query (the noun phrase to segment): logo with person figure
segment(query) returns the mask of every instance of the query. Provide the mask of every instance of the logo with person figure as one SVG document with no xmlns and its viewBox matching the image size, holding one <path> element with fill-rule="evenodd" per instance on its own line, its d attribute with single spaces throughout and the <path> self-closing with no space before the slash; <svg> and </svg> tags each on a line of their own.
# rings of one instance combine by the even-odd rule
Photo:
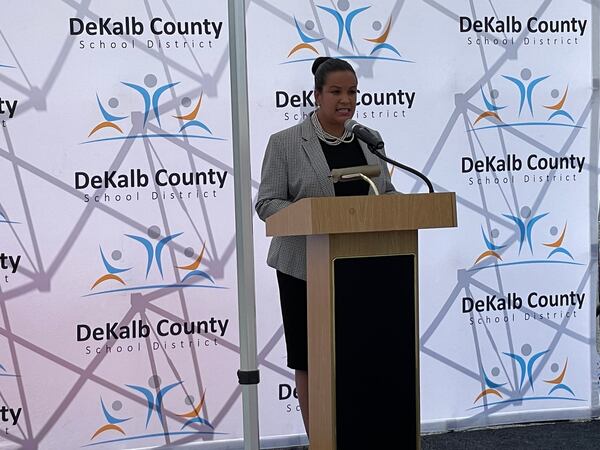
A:
<svg viewBox="0 0 600 450">
<path fill-rule="evenodd" d="M 86 447 L 104 444 L 153 438 L 159 438 L 190 435 L 205 436 L 212 436 L 225 433 L 216 432 L 215 427 L 205 416 L 205 409 L 206 391 L 200 392 L 198 400 L 186 387 L 183 381 L 177 381 L 163 387 L 161 377 L 154 375 L 148 379 L 147 386 L 128 384 L 123 387 L 136 397 L 135 403 L 145 405 L 146 409 L 145 415 L 137 416 L 131 413 L 132 408 L 131 402 L 126 402 L 121 398 L 104 401 L 110 396 L 100 396 L 99 403 L 100 415 L 102 423 L 92 434 L 90 440 L 93 442 L 83 446 Z M 145 424 L 145 429 L 160 428 L 160 432 L 149 432 L 139 435 L 128 435 L 127 426 L 135 422 L 141 422 Z M 169 398 L 172 410 L 167 410 L 164 405 Z M 179 398 L 180 402 L 175 407 L 175 398 Z"/>
<path fill-rule="evenodd" d="M 181 82 L 166 83 L 159 85 L 157 77 L 153 74 L 147 74 L 142 84 L 122 80 L 120 84 L 127 92 L 123 92 L 123 97 L 133 97 L 138 101 L 138 107 L 133 111 L 121 111 L 121 101 L 115 96 L 106 99 L 96 92 L 96 102 L 98 110 L 99 121 L 92 126 L 85 144 L 116 140 L 127 140 L 149 138 L 168 138 L 225 140 L 214 135 L 212 130 L 202 117 L 208 114 L 201 112 L 201 107 L 206 100 L 202 90 L 198 91 L 197 95 L 178 94 L 177 90 L 181 88 Z M 134 111 L 142 116 L 137 130 L 128 133 L 123 129 L 127 119 L 132 119 Z M 166 95 L 170 93 L 170 101 L 165 101 Z M 174 110 L 178 111 L 177 115 L 167 113 Z"/>
<path fill-rule="evenodd" d="M 300 19 L 294 14 L 293 19 L 293 25 L 296 41 L 291 47 L 283 64 L 311 61 L 320 56 L 330 55 L 340 59 L 371 60 L 376 60 L 402 62 L 414 62 L 405 59 L 391 39 L 390 34 L 395 21 L 391 14 L 382 21 L 370 14 L 372 6 L 368 5 L 353 7 L 349 0 L 338 0 L 334 5 L 326 4 L 317 4 L 314 10 L 316 15 L 311 18 Z M 356 30 L 360 25 L 362 31 L 368 23 L 372 29 L 372 35 L 356 36 Z"/>
<path fill-rule="evenodd" d="M 524 205 L 518 213 L 504 213 L 500 215 L 506 219 L 506 226 L 509 232 L 502 235 L 498 228 L 486 229 L 482 223 L 481 232 L 484 250 L 475 258 L 472 268 L 468 271 L 473 271 L 504 266 L 530 264 L 553 264 L 584 265 L 577 262 L 569 250 L 568 221 L 554 218 L 549 212 L 534 213 L 530 207 Z"/>
<path fill-rule="evenodd" d="M 518 352 L 506 352 L 498 353 L 498 363 L 491 368 L 480 366 L 481 383 L 483 388 L 474 398 L 472 410 L 503 404 L 521 404 L 527 400 L 545 401 L 553 400 L 586 401 L 577 397 L 573 389 L 569 386 L 568 357 L 560 358 L 554 358 L 549 349 L 534 353 L 531 344 L 524 344 Z"/>
<path fill-rule="evenodd" d="M 480 85 L 482 112 L 476 115 L 469 131 L 503 128 L 507 127 L 546 126 L 577 128 L 583 128 L 577 125 L 570 110 L 571 106 L 569 100 L 569 85 L 560 81 L 554 81 L 550 75 L 535 75 L 530 68 L 523 68 L 519 75 L 509 74 L 502 74 L 494 83 L 495 88 L 488 91 L 486 87 Z"/>
<path fill-rule="evenodd" d="M 90 292 L 83 297 L 87 297 L 120 292 L 170 288 L 182 289 L 184 288 L 225 289 L 217 285 L 213 277 L 205 270 L 201 270 L 200 267 L 206 255 L 206 246 L 204 242 L 200 248 L 188 247 L 184 250 L 185 263 L 179 265 L 175 264 L 169 266 L 176 278 L 174 282 L 164 282 L 166 269 L 164 265 L 165 254 L 170 243 L 181 237 L 184 233 L 174 233 L 167 236 L 162 236 L 159 226 L 151 226 L 145 236 L 130 234 L 123 235 L 126 239 L 131 240 L 138 251 L 132 257 L 146 262 L 139 267 L 125 265 L 121 262 L 123 255 L 122 250 L 114 250 L 110 253 L 100 244 L 98 256 L 101 263 L 102 272 L 91 284 Z M 140 277 L 147 281 L 149 277 L 155 278 L 159 276 L 162 282 L 156 283 L 139 282 Z M 131 272 L 133 276 L 125 276 Z"/>
</svg>

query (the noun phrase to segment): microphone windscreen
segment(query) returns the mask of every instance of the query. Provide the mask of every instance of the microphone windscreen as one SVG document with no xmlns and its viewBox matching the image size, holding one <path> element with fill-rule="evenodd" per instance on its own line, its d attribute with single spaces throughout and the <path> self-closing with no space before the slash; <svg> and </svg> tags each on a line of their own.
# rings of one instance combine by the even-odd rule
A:
<svg viewBox="0 0 600 450">
<path fill-rule="evenodd" d="M 345 130 L 349 132 L 353 132 L 353 130 L 354 126 L 358 125 L 358 122 L 352 119 L 349 119 L 345 121 L 344 126 Z"/>
</svg>

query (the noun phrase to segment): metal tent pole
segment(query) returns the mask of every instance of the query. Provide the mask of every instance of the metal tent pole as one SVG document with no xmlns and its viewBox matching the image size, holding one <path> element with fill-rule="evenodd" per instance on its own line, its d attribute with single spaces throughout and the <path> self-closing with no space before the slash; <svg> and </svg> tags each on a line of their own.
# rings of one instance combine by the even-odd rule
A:
<svg viewBox="0 0 600 450">
<path fill-rule="evenodd" d="M 259 434 L 257 386 L 259 382 L 259 373 L 257 369 L 256 321 L 254 269 L 253 234 L 252 220 L 253 215 L 251 188 L 247 69 L 245 16 L 246 0 L 229 0 L 228 4 L 232 122 L 234 181 L 235 200 L 236 242 L 240 339 L 240 368 L 238 376 L 242 389 L 244 432 L 244 450 L 259 450 Z"/>
</svg>

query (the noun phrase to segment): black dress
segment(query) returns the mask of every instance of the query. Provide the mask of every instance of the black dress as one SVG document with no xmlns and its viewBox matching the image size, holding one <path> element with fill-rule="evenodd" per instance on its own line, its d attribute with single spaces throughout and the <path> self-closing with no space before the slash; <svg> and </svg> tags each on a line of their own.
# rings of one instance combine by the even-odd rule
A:
<svg viewBox="0 0 600 450">
<path fill-rule="evenodd" d="M 277 275 L 282 312 L 287 354 L 287 366 L 292 369 L 301 370 L 307 370 L 308 366 L 307 343 L 307 282 L 277 270 Z M 321 147 L 330 169 L 334 169 L 366 165 L 367 162 L 362 149 L 356 137 L 352 142 L 333 146 L 321 141 Z M 334 185 L 335 195 L 340 196 L 368 195 L 369 187 L 368 183 L 361 179 L 347 182 L 339 182 Z"/>
</svg>

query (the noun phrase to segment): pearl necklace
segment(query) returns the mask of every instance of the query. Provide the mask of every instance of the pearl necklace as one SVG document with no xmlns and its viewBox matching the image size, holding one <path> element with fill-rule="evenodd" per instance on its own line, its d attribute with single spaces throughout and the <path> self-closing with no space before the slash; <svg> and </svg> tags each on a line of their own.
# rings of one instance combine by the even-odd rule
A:
<svg viewBox="0 0 600 450">
<path fill-rule="evenodd" d="M 316 111 L 311 114 L 311 120 L 316 134 L 319 139 L 327 144 L 332 146 L 336 146 L 342 143 L 348 143 L 352 142 L 354 138 L 354 134 L 346 129 L 341 137 L 334 136 L 324 131 L 318 119 Z"/>
</svg>

